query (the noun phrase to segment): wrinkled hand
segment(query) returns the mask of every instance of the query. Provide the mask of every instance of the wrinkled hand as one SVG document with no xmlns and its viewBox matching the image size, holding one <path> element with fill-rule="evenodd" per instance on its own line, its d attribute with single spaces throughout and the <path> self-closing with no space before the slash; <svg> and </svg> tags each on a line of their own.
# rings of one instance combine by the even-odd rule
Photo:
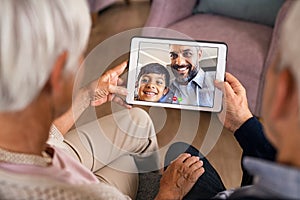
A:
<svg viewBox="0 0 300 200">
<path fill-rule="evenodd" d="M 228 73 L 226 73 L 226 81 L 224 82 L 215 82 L 215 86 L 219 89 L 223 91 L 224 95 L 223 96 L 223 109 L 221 113 L 220 112 L 218 116 L 220 120 L 224 125 L 224 127 L 233 132 L 234 132 L 245 122 L 250 118 L 253 116 L 249 109 L 247 100 L 246 91 L 244 87 L 242 85 L 232 74 Z"/>
<path fill-rule="evenodd" d="M 189 192 L 196 182 L 199 177 L 204 173 L 203 163 L 198 157 L 185 153 L 180 155 L 173 161 L 171 163 L 163 174 L 160 183 L 160 187 L 159 192 L 155 200 L 164 199 L 181 199 Z"/>
<path fill-rule="evenodd" d="M 124 71 L 127 65 L 127 62 L 123 62 L 123 63 L 119 65 L 114 68 L 109 70 L 102 75 L 98 80 L 93 83 L 92 84 L 91 88 L 93 88 L 92 91 L 92 95 L 91 106 L 98 106 L 104 103 L 109 101 L 113 101 L 127 108 L 131 108 L 131 106 L 125 103 L 125 101 L 119 96 L 126 96 L 127 94 L 127 89 L 124 87 L 122 87 L 123 83 L 123 80 L 119 77 Z"/>
</svg>

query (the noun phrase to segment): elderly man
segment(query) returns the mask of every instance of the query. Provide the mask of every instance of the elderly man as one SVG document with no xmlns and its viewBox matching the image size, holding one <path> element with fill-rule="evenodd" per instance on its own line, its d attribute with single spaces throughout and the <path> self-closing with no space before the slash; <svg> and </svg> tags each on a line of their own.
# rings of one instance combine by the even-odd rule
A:
<svg viewBox="0 0 300 200">
<path fill-rule="evenodd" d="M 217 82 L 216 86 L 224 91 L 224 109 L 219 116 L 225 127 L 232 131 L 243 150 L 243 164 L 244 174 L 242 184 L 246 186 L 232 190 L 226 190 L 220 178 L 216 172 L 206 159 L 202 158 L 205 173 L 200 177 L 188 194 L 181 183 L 182 180 L 189 180 L 192 185 L 196 179 L 185 174 L 195 165 L 187 165 L 186 168 L 180 168 L 175 165 L 179 163 L 171 163 L 167 169 L 161 180 L 160 191 L 159 196 L 163 196 L 167 199 L 180 199 L 184 197 L 185 199 L 214 198 L 218 199 L 231 198 L 243 199 L 247 198 L 252 199 L 299 199 L 300 177 L 300 82 L 300 72 L 299 68 L 300 62 L 300 28 L 298 25 L 300 18 L 300 1 L 293 1 L 294 4 L 283 25 L 280 40 L 280 47 L 277 54 L 268 70 L 264 91 L 263 102 L 262 117 L 264 127 L 251 113 L 248 107 L 245 89 L 235 77 L 230 74 L 226 74 L 226 82 Z M 187 150 L 190 154 L 202 157 L 196 149 L 183 143 L 177 143 L 170 148 L 165 161 L 170 162 L 180 152 Z M 253 182 L 250 175 L 254 176 Z"/>
</svg>

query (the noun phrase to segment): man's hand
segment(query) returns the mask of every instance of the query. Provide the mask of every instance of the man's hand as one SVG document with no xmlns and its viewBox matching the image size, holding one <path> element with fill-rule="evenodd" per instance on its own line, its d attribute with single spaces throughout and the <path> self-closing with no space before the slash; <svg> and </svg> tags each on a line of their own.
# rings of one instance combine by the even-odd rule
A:
<svg viewBox="0 0 300 200">
<path fill-rule="evenodd" d="M 126 96 L 127 94 L 127 89 L 124 87 L 122 87 L 123 83 L 123 80 L 119 77 L 124 71 L 127 65 L 127 62 L 123 62 L 123 63 L 119 65 L 114 68 L 109 70 L 102 75 L 98 80 L 91 84 L 92 92 L 91 106 L 98 106 L 104 103 L 109 101 L 113 101 L 127 108 L 131 108 L 131 106 L 125 103 L 123 99 L 119 96 Z"/>
<path fill-rule="evenodd" d="M 163 174 L 160 183 L 160 188 L 156 200 L 169 199 L 181 199 L 189 192 L 196 182 L 199 177 L 204 173 L 203 163 L 198 157 L 185 153 L 180 155 L 173 161 L 171 163 Z"/>
<path fill-rule="evenodd" d="M 253 116 L 248 107 L 248 105 L 245 88 L 242 85 L 232 74 L 228 73 L 226 73 L 226 81 L 224 82 L 215 82 L 215 86 L 219 89 L 223 91 L 224 95 L 223 96 L 223 110 L 218 116 L 220 120 L 224 125 L 224 127 L 233 132 L 234 132 L 245 122 L 250 118 L 253 117 Z"/>
</svg>

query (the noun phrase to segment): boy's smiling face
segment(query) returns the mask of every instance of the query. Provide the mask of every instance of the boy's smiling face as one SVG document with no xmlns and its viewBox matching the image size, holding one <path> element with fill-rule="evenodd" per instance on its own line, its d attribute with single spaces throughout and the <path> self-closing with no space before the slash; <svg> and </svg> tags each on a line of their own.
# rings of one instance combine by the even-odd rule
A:
<svg viewBox="0 0 300 200">
<path fill-rule="evenodd" d="M 138 92 L 139 100 L 155 102 L 159 101 L 162 96 L 167 92 L 165 79 L 165 75 L 163 74 L 148 73 L 150 74 L 146 74 L 142 75 L 139 81 L 139 87 Z"/>
</svg>

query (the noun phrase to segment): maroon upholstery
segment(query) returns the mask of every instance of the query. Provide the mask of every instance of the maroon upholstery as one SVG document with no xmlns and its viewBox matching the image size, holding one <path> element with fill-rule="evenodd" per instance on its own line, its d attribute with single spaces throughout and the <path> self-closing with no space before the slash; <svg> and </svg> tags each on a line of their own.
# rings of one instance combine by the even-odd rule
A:
<svg viewBox="0 0 300 200">
<path fill-rule="evenodd" d="M 276 47 L 277 36 L 279 27 L 288 9 L 291 0 L 287 0 L 283 5 L 278 14 L 274 28 L 269 26 L 259 24 L 216 15 L 206 14 L 192 14 L 196 1 L 192 0 L 186 1 L 182 5 L 182 0 L 153 0 L 149 17 L 145 26 L 148 27 L 160 27 L 167 28 L 181 32 L 196 40 L 200 40 L 221 41 L 227 43 L 228 47 L 227 67 L 227 71 L 235 75 L 242 83 L 246 87 L 248 99 L 250 109 L 256 116 L 260 116 L 262 91 L 264 83 L 265 72 Z"/>
<path fill-rule="evenodd" d="M 90 9 L 91 12 L 97 12 L 103 9 L 116 2 L 116 0 L 88 0 L 88 2 Z"/>
</svg>

